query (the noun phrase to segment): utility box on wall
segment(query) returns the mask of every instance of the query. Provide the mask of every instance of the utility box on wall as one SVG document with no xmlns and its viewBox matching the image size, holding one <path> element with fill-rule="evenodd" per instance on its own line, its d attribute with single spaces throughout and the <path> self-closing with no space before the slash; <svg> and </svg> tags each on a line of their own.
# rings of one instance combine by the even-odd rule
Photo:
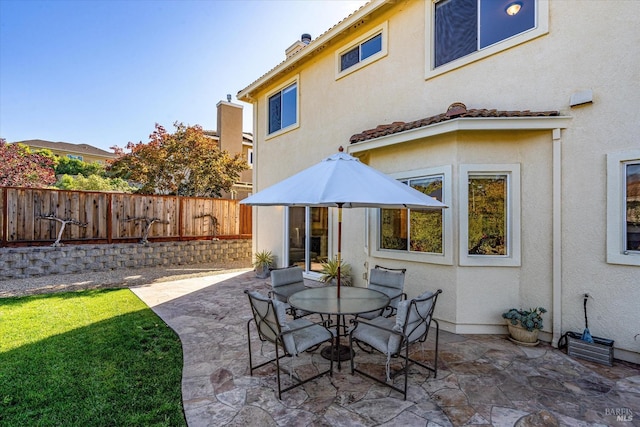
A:
<svg viewBox="0 0 640 427">
<path fill-rule="evenodd" d="M 581 339 L 581 335 L 574 332 L 567 332 L 567 354 L 570 356 L 579 358 L 611 366 L 613 365 L 613 348 L 614 340 L 596 337 L 592 337 L 594 342 L 592 344 Z"/>
</svg>

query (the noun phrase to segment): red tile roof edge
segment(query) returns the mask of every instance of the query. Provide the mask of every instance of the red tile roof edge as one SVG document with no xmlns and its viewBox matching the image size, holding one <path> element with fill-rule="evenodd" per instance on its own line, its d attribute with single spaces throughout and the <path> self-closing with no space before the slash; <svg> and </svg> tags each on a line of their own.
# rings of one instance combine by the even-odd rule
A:
<svg viewBox="0 0 640 427">
<path fill-rule="evenodd" d="M 505 118 L 512 117 L 542 117 L 559 116 L 559 111 L 532 111 L 528 110 L 512 111 L 508 111 L 492 109 L 467 109 L 463 103 L 456 102 L 450 105 L 446 112 L 425 118 L 409 122 L 394 122 L 390 124 L 382 124 L 373 129 L 369 129 L 350 137 L 351 144 L 415 129 L 458 118 L 476 118 L 499 117 Z"/>
</svg>

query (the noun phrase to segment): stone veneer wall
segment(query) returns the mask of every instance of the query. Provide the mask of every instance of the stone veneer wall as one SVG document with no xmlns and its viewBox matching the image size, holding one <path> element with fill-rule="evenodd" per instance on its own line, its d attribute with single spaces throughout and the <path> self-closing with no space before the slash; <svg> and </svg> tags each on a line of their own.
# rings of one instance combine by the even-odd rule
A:
<svg viewBox="0 0 640 427">
<path fill-rule="evenodd" d="M 0 248 L 0 280 L 35 277 L 45 275 L 74 273 L 111 270 L 124 268 L 148 267 L 174 265 L 184 265 L 204 263 L 218 263 L 222 264 L 246 262 L 247 266 L 251 266 L 252 256 L 252 239 L 239 239 L 237 240 L 214 240 L 171 242 L 159 242 L 143 245 L 135 243 L 119 244 L 73 245 L 58 247 L 36 247 Z"/>
</svg>

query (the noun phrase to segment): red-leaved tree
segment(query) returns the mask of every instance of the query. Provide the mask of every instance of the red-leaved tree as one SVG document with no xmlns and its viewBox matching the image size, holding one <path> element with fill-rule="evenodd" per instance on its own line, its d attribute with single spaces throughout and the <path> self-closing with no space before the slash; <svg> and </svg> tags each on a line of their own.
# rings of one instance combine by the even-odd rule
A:
<svg viewBox="0 0 640 427">
<path fill-rule="evenodd" d="M 223 191 L 229 191 L 231 187 L 239 178 L 241 172 L 248 168 L 246 159 L 240 154 L 232 154 L 219 149 L 215 140 L 206 136 L 200 126 L 186 126 L 181 123 L 174 123 L 175 133 L 168 133 L 164 127 L 157 124 L 154 132 L 150 135 L 148 143 L 129 143 L 126 148 L 131 151 L 127 153 L 122 149 L 112 146 L 118 157 L 110 165 L 108 173 L 112 176 L 134 181 L 141 185 L 139 192 L 146 194 L 174 194 L 188 196 L 219 197 Z"/>
<path fill-rule="evenodd" d="M 8 144 L 4 138 L 0 138 L 0 186 L 9 186 L 39 188 L 50 186 L 56 182 L 53 160 L 37 153 L 31 153 L 28 147 L 21 144 Z"/>
</svg>

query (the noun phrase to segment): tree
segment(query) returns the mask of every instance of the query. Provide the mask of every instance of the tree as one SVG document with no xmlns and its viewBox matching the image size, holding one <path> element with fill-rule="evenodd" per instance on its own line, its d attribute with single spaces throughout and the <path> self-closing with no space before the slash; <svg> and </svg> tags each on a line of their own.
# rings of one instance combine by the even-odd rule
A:
<svg viewBox="0 0 640 427">
<path fill-rule="evenodd" d="M 40 154 L 35 153 L 31 153 L 27 146 L 20 144 L 7 144 L 5 138 L 0 138 L 0 186 L 10 186 L 39 188 L 49 186 L 56 182 L 52 159 Z"/>
<path fill-rule="evenodd" d="M 215 140 L 206 136 L 200 126 L 186 126 L 178 122 L 174 123 L 175 133 L 169 134 L 162 125 L 156 124 L 154 132 L 150 135 L 148 143 L 129 143 L 125 148 L 131 151 L 127 153 L 117 147 L 112 147 L 118 156 L 110 165 L 108 173 L 112 176 L 134 181 L 141 184 L 140 193 L 149 194 L 173 194 L 189 196 L 220 197 L 223 191 L 229 191 L 232 185 L 238 180 L 240 172 L 248 168 L 246 160 L 239 154 L 232 155 L 219 149 Z"/>
<path fill-rule="evenodd" d="M 129 185 L 128 182 L 120 178 L 107 178 L 94 174 L 85 177 L 81 174 L 74 176 L 64 174 L 56 184 L 56 187 L 65 190 L 96 191 L 112 191 L 130 193 L 135 192 L 137 188 Z"/>
<path fill-rule="evenodd" d="M 90 163 L 82 161 L 78 159 L 73 159 L 65 157 L 57 157 L 57 164 L 55 167 L 55 171 L 56 175 L 82 175 L 87 177 L 91 175 L 95 175 L 104 176 L 105 170 L 105 166 L 97 162 Z"/>
</svg>

